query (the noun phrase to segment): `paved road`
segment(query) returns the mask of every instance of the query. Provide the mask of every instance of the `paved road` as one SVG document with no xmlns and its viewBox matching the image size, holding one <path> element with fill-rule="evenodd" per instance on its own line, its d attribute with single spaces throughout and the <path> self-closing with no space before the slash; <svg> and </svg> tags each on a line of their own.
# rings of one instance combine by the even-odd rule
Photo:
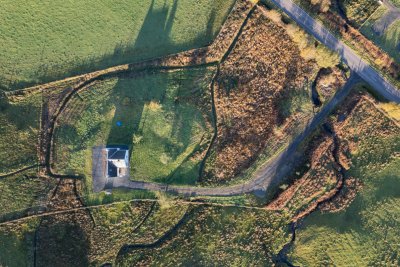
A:
<svg viewBox="0 0 400 267">
<path fill-rule="evenodd" d="M 164 184 L 133 181 L 121 178 L 115 178 L 113 186 L 116 188 L 125 188 L 164 191 L 194 196 L 198 195 L 219 196 L 226 196 L 237 195 L 250 192 L 256 192 L 264 193 L 270 184 L 278 181 L 287 174 L 293 166 L 293 162 L 302 156 L 297 151 L 299 144 L 314 131 L 317 126 L 330 114 L 337 104 L 344 100 L 356 81 L 358 76 L 370 84 L 374 91 L 390 101 L 400 103 L 400 92 L 364 61 L 348 47 L 334 36 L 320 24 L 299 7 L 289 0 L 271 0 L 302 27 L 329 48 L 339 53 L 344 62 L 350 67 L 353 73 L 352 77 L 346 84 L 333 98 L 312 120 L 305 129 L 287 148 L 265 164 L 255 175 L 253 179 L 246 183 L 232 186 L 211 188 L 170 186 Z"/>
<path fill-rule="evenodd" d="M 305 30 L 330 49 L 338 52 L 342 59 L 349 67 L 372 87 L 374 91 L 390 101 L 400 103 L 400 90 L 385 80 L 382 76 L 351 49 L 341 41 L 334 36 L 323 26 L 290 0 L 270 0 L 274 3 L 294 20 Z"/>
</svg>

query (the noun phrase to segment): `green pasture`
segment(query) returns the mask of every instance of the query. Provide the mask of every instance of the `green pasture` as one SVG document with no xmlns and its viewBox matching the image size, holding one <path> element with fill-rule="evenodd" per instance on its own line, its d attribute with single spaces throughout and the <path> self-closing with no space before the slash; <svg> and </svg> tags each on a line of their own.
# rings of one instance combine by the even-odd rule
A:
<svg viewBox="0 0 400 267">
<path fill-rule="evenodd" d="M 34 171 L 27 171 L 20 174 L 0 179 L 0 218 L 5 216 L 6 218 L 16 216 L 20 213 L 32 207 L 37 207 L 40 203 L 41 199 L 45 199 L 48 192 L 54 186 L 56 181 L 52 179 L 37 178 Z"/>
<path fill-rule="evenodd" d="M 27 220 L 23 223 L 10 226 L 0 226 L 0 266 L 17 267 L 25 267 L 32 266 L 33 260 L 33 250 L 35 229 L 38 225 L 40 219 L 34 218 Z"/>
<path fill-rule="evenodd" d="M 167 241 L 150 248 L 138 249 L 121 258 L 121 262 L 117 262 L 117 266 L 187 266 L 194 265 L 207 266 L 211 264 L 215 266 L 273 266 L 272 258 L 280 249 L 287 240 L 285 235 L 287 219 L 286 215 L 263 210 L 255 210 L 232 207 L 192 207 L 193 211 L 190 215 L 189 221 L 177 229 Z"/>
<path fill-rule="evenodd" d="M 354 140 L 362 140 L 358 145 L 358 150 L 352 156 L 352 165 L 349 171 L 349 176 L 359 179 L 362 187 L 355 199 L 348 208 L 341 212 L 324 214 L 317 212 L 306 219 L 297 233 L 297 237 L 294 248 L 290 255 L 290 260 L 294 265 L 307 266 L 399 266 L 400 220 L 400 162 L 398 155 L 400 148 L 400 137 L 399 130 L 390 131 L 388 130 L 380 136 L 363 135 L 362 132 L 354 136 Z M 355 117 L 355 123 L 363 123 L 359 121 Z"/>
<path fill-rule="evenodd" d="M 213 128 L 211 124 L 211 93 L 209 87 L 213 69 L 199 68 L 195 69 L 168 72 L 164 71 L 146 71 L 129 78 L 112 78 L 98 83 L 78 93 L 73 98 L 65 111 L 61 116 L 55 131 L 55 144 L 54 167 L 57 173 L 72 174 L 76 173 L 85 175 L 88 187 L 91 187 L 92 157 L 92 150 L 93 146 L 116 145 L 128 145 L 130 149 L 130 175 L 133 180 L 154 181 L 166 183 L 192 184 L 197 180 L 199 172 L 199 165 L 202 159 L 200 155 L 207 147 L 211 138 Z"/>
<path fill-rule="evenodd" d="M 374 23 L 381 17 L 385 14 L 386 8 L 387 7 L 381 6 L 362 26 L 360 29 L 361 33 L 371 40 L 398 62 L 400 62 L 400 20 L 395 21 L 394 23 L 390 25 L 383 35 L 379 35 L 374 32 L 373 27 Z"/>
<path fill-rule="evenodd" d="M 12 101 L 0 96 L 0 174 L 6 174 L 37 163 L 38 161 L 37 154 L 38 136 L 40 120 L 41 100 L 41 94 L 37 94 L 33 95 L 28 95 L 18 100 Z"/>
<path fill-rule="evenodd" d="M 230 11 L 235 0 L 167 0 L 121 1 L 79 0 L 73 1 L 51 0 L 39 1 L 5 0 L 1 2 L 0 17 L 0 89 L 11 90 L 29 85 L 46 82 L 119 64 L 132 62 L 161 56 L 209 44 L 217 34 Z"/>
</svg>

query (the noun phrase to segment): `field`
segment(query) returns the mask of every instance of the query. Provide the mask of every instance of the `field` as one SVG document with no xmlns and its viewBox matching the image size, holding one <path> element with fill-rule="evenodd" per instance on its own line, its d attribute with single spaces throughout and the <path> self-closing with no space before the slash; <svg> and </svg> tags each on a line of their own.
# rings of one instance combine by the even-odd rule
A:
<svg viewBox="0 0 400 267">
<path fill-rule="evenodd" d="M 29 263 L 33 262 L 33 250 L 34 238 L 35 230 L 39 223 L 39 219 L 34 219 L 21 223 L 20 223 L 9 226 L 0 226 L 0 266 L 18 267 L 33 266 Z"/>
<path fill-rule="evenodd" d="M 193 0 L 183 1 L 170 0 L 166 1 L 156 0 L 134 1 L 101 1 L 97 0 L 83 1 L 47 1 L 39 3 L 32 1 L 16 1 L 4 0 L 0 14 L 2 21 L 0 28 L 0 37 L 2 41 L 0 45 L 0 88 L 10 90 L 32 84 L 41 83 L 119 64 L 163 56 L 192 48 L 204 46 L 211 42 L 220 29 L 234 2 L 233 0 L 221 1 L 205 0 L 197 1 Z"/>
<path fill-rule="evenodd" d="M 11 97 L 8 99 L 5 97 L 0 97 L 0 175 L 9 173 L 38 163 L 37 150 L 39 135 L 38 137 L 40 120 L 41 94 L 33 94 L 19 97 Z"/>
<path fill-rule="evenodd" d="M 279 251 L 280 247 L 286 240 L 285 231 L 286 218 L 281 214 L 260 210 L 242 209 L 233 207 L 229 208 L 215 207 L 194 207 L 185 224 L 178 228 L 161 243 L 156 243 L 147 247 L 140 247 L 132 248 L 129 252 L 118 259 L 117 263 L 122 266 L 155 266 L 166 265 L 170 266 L 191 265 L 206 265 L 211 262 L 215 265 L 244 266 L 272 266 L 272 257 Z"/>
<path fill-rule="evenodd" d="M 6 250 L 0 256 L 0 264 L 7 266 L 29 266 L 33 264 L 40 266 L 71 264 L 75 266 L 100 266 L 106 263 L 118 266 L 147 265 L 175 265 L 213 262 L 219 264 L 229 263 L 233 265 L 271 265 L 273 257 L 287 239 L 286 231 L 287 215 L 263 210 L 229 207 L 217 207 L 179 204 L 166 200 L 158 202 L 144 202 L 118 203 L 104 207 L 97 207 L 79 211 L 47 216 L 40 220 L 29 219 L 22 223 L 6 226 L 0 226 L 0 240 L 9 246 L 0 248 Z M 13 257 L 18 257 L 18 261 L 12 261 Z M 66 254 L 66 247 L 70 248 Z"/>
<path fill-rule="evenodd" d="M 350 111 L 344 121 L 333 118 L 333 127 L 336 132 L 339 146 L 336 150 L 336 165 L 340 164 L 344 178 L 342 189 L 339 181 L 336 185 L 337 191 L 324 187 L 325 196 L 330 194 L 333 198 L 329 199 L 315 195 L 321 187 L 305 187 L 304 177 L 297 181 L 301 184 L 300 189 L 294 190 L 296 194 L 286 195 L 291 197 L 285 205 L 290 210 L 296 210 L 296 217 L 313 211 L 308 208 L 296 209 L 307 201 L 310 208 L 320 208 L 304 220 L 296 235 L 295 245 L 289 255 L 289 261 L 296 265 L 318 266 L 325 265 L 348 266 L 395 266 L 399 265 L 398 256 L 398 243 L 400 215 L 399 204 L 400 196 L 397 189 L 400 184 L 400 161 L 398 156 L 400 151 L 400 129 L 398 124 L 384 115 L 383 111 L 376 108 L 380 106 L 368 97 L 363 96 L 357 101 L 349 102 L 335 114 L 338 118 Z M 323 181 L 327 176 L 320 176 L 321 165 L 316 165 L 313 161 L 310 171 L 318 181 Z M 309 189 L 310 198 L 299 190 Z M 322 150 L 316 154 L 323 158 L 327 153 Z M 337 168 L 334 164 L 325 168 L 333 170 Z M 309 203 L 319 203 L 316 207 Z M 341 179 L 338 172 L 336 180 Z M 334 195 L 330 192 L 339 192 Z M 353 99 L 358 98 L 353 95 Z"/>
<path fill-rule="evenodd" d="M 54 168 L 56 172 L 66 174 L 73 174 L 77 173 L 85 175 L 89 187 L 91 182 L 92 160 L 92 148 L 96 146 L 121 144 L 130 146 L 130 177 L 135 180 L 153 181 L 169 183 L 182 183 L 193 184 L 197 180 L 199 173 L 199 165 L 202 159 L 202 154 L 206 149 L 212 134 L 211 101 L 211 95 L 209 84 L 213 73 L 212 69 L 200 68 L 196 69 L 173 71 L 147 71 L 128 77 L 107 79 L 87 88 L 75 95 L 60 118 L 55 131 L 55 143 Z"/>
<path fill-rule="evenodd" d="M 7 218 L 13 218 L 14 216 L 23 214 L 31 208 L 37 208 L 41 205 L 45 204 L 46 197 L 50 189 L 54 187 L 55 179 L 38 177 L 33 169 L 32 171 L 26 171 L 22 173 L 0 179 L 0 188 L 1 192 L 0 199 L 0 221 Z"/>
<path fill-rule="evenodd" d="M 94 208 L 86 212 L 81 211 L 76 214 L 70 213 L 59 215 L 46 217 L 42 222 L 38 229 L 38 243 L 36 263 L 40 266 L 48 266 L 52 264 L 70 264 L 76 266 L 86 266 L 90 264 L 98 266 L 108 262 L 113 262 L 121 248 L 126 244 L 137 243 L 151 243 L 158 239 L 167 231 L 176 224 L 185 213 L 188 207 L 184 205 L 167 207 L 163 207 L 155 203 L 147 202 L 140 202 L 136 203 L 120 203 L 107 207 Z M 69 253 L 63 253 L 66 246 L 75 248 Z"/>
<path fill-rule="evenodd" d="M 399 218 L 400 214 L 399 206 L 400 206 L 399 193 L 397 189 L 400 185 L 400 162 L 397 158 L 378 172 L 368 177 L 363 177 L 363 189 L 348 209 L 339 213 L 327 214 L 316 213 L 307 218 L 299 232 L 295 247 L 292 256 L 294 264 L 317 266 L 329 264 L 340 266 L 367 266 L 396 266 L 400 264 L 398 260 L 399 251 L 398 247 L 400 232 Z"/>
<path fill-rule="evenodd" d="M 400 62 L 400 21 L 398 20 L 389 26 L 385 32 L 381 35 L 374 32 L 373 28 L 373 24 L 381 17 L 383 12 L 378 11 L 367 20 L 360 29 L 362 33 L 385 51 L 398 62 Z M 380 7 L 381 10 L 384 7 Z"/>
</svg>

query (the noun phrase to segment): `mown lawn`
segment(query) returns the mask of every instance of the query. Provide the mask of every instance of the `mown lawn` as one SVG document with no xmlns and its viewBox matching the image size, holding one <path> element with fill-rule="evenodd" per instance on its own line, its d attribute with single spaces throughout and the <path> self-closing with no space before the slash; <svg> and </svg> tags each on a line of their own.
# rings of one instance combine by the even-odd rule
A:
<svg viewBox="0 0 400 267">
<path fill-rule="evenodd" d="M 199 172 L 199 165 L 202 159 L 201 153 L 206 149 L 212 135 L 211 116 L 211 99 L 209 85 L 213 71 L 212 69 L 201 68 L 195 69 L 167 72 L 144 72 L 130 78 L 110 79 L 98 83 L 75 96 L 61 117 L 55 132 L 55 150 L 54 167 L 57 172 L 69 174 L 77 173 L 86 175 L 89 188 L 91 183 L 92 161 L 91 154 L 93 146 L 112 145 L 128 145 L 130 149 L 130 174 L 132 179 L 137 180 L 153 181 L 171 183 L 193 183 L 197 180 Z"/>
<path fill-rule="evenodd" d="M 394 23 L 390 25 L 383 35 L 379 35 L 374 32 L 373 27 L 374 23 L 385 14 L 386 8 L 387 7 L 381 6 L 363 25 L 360 29 L 361 33 L 371 40 L 386 52 L 393 58 L 398 62 L 400 62 L 400 20 L 395 21 Z"/>
<path fill-rule="evenodd" d="M 25 167 L 38 163 L 37 152 L 38 136 L 40 120 L 41 94 L 27 95 L 18 100 L 9 101 L 5 98 L 0 98 L 0 175 L 12 172 Z"/>
<path fill-rule="evenodd" d="M 355 130 L 354 140 L 362 140 L 358 143 L 357 150 L 352 155 L 352 165 L 349 171 L 349 176 L 359 179 L 361 186 L 357 196 L 348 208 L 341 212 L 324 214 L 317 212 L 307 218 L 296 235 L 297 239 L 293 250 L 290 255 L 291 260 L 294 265 L 307 266 L 400 266 L 400 252 L 399 248 L 400 238 L 400 177 L 400 132 L 399 128 L 382 127 L 381 136 L 365 135 L 362 130 Z M 354 130 L 362 122 L 363 116 L 354 116 Z"/>
<path fill-rule="evenodd" d="M 10 90 L 28 85 L 49 81 L 114 65 L 157 57 L 197 47 L 204 46 L 211 42 L 218 32 L 233 5 L 234 0 L 187 0 L 183 1 L 171 0 L 118 1 L 82 0 L 72 1 L 52 0 L 40 1 L 5 0 L 1 2 L 0 18 L 2 22 L 0 28 L 0 88 Z"/>
</svg>

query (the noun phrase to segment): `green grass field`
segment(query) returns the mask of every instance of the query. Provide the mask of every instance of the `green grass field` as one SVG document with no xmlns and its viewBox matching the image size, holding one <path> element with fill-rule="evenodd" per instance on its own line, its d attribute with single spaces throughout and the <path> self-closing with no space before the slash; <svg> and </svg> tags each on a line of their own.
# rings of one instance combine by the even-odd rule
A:
<svg viewBox="0 0 400 267">
<path fill-rule="evenodd" d="M 28 209 L 37 207 L 46 196 L 50 189 L 55 186 L 56 181 L 52 179 L 39 178 L 35 176 L 35 172 L 34 170 L 28 171 L 8 177 L 0 179 L 0 218 L 11 218 Z"/>
<path fill-rule="evenodd" d="M 383 35 L 379 36 L 373 30 L 373 25 L 380 17 L 384 15 L 386 8 L 382 5 L 363 25 L 360 29 L 361 33 L 371 40 L 386 52 L 398 62 L 400 62 L 400 21 L 398 20 L 391 24 Z"/>
<path fill-rule="evenodd" d="M 189 221 L 177 229 L 170 239 L 152 248 L 138 249 L 127 255 L 116 265 L 121 266 L 215 266 L 273 266 L 272 256 L 279 251 L 281 247 L 287 240 L 285 234 L 287 219 L 284 214 L 279 214 L 263 210 L 254 210 L 231 207 L 195 207 L 193 212 L 190 216 Z"/>
<path fill-rule="evenodd" d="M 363 191 L 345 211 L 335 214 L 326 214 L 316 213 L 307 218 L 302 228 L 298 233 L 295 247 L 291 256 L 293 264 L 304 266 L 325 266 L 329 265 L 340 266 L 396 266 L 400 264 L 398 255 L 399 251 L 398 245 L 400 241 L 400 194 L 398 189 L 400 185 L 400 160 L 396 159 L 379 172 L 366 177 Z"/>
<path fill-rule="evenodd" d="M 290 256 L 293 265 L 310 266 L 399 266 L 400 217 L 400 160 L 398 154 L 400 150 L 400 139 L 399 128 L 387 127 L 384 123 L 370 127 L 380 127 L 380 135 L 366 133 L 365 130 L 357 130 L 354 134 L 354 140 L 360 140 L 357 146 L 357 150 L 351 155 L 352 163 L 349 173 L 349 177 L 354 177 L 360 180 L 362 186 L 356 197 L 349 207 L 343 211 L 336 213 L 324 213 L 316 212 L 306 219 L 298 232 L 294 248 Z M 353 116 L 354 129 L 363 122 L 365 114 L 360 116 Z"/>
<path fill-rule="evenodd" d="M 26 96 L 18 100 L 10 101 L 4 98 L 0 98 L 0 175 L 12 172 L 17 170 L 37 163 L 37 153 L 38 135 L 40 120 L 41 94 L 35 94 Z"/>
<path fill-rule="evenodd" d="M 61 117 L 55 133 L 55 145 L 56 149 L 54 167 L 57 172 L 70 174 L 77 173 L 84 174 L 90 184 L 91 177 L 92 146 L 124 144 L 130 146 L 130 174 L 132 179 L 139 180 L 173 183 L 194 183 L 198 177 L 199 171 L 199 165 L 202 159 L 200 153 L 206 149 L 212 135 L 211 116 L 211 93 L 208 86 L 214 70 L 203 68 L 169 72 L 143 72 L 132 78 L 111 79 L 98 83 L 74 96 L 66 110 Z"/>
<path fill-rule="evenodd" d="M 0 88 L 10 90 L 32 84 L 41 83 L 114 65 L 163 56 L 192 48 L 204 46 L 211 42 L 221 27 L 235 0 L 199 0 L 192 0 L 180 1 L 175 0 L 115 1 L 84 0 L 70 1 L 43 1 L 39 3 L 35 1 L 16 1 L 6 0 L 1 3 L 0 17 L 2 22 L 0 28 Z"/>
<path fill-rule="evenodd" d="M 33 249 L 35 228 L 36 228 L 39 222 L 39 219 L 30 219 L 23 223 L 10 226 L 0 226 L 0 266 L 17 267 L 25 267 L 32 266 L 33 260 Z"/>
</svg>

